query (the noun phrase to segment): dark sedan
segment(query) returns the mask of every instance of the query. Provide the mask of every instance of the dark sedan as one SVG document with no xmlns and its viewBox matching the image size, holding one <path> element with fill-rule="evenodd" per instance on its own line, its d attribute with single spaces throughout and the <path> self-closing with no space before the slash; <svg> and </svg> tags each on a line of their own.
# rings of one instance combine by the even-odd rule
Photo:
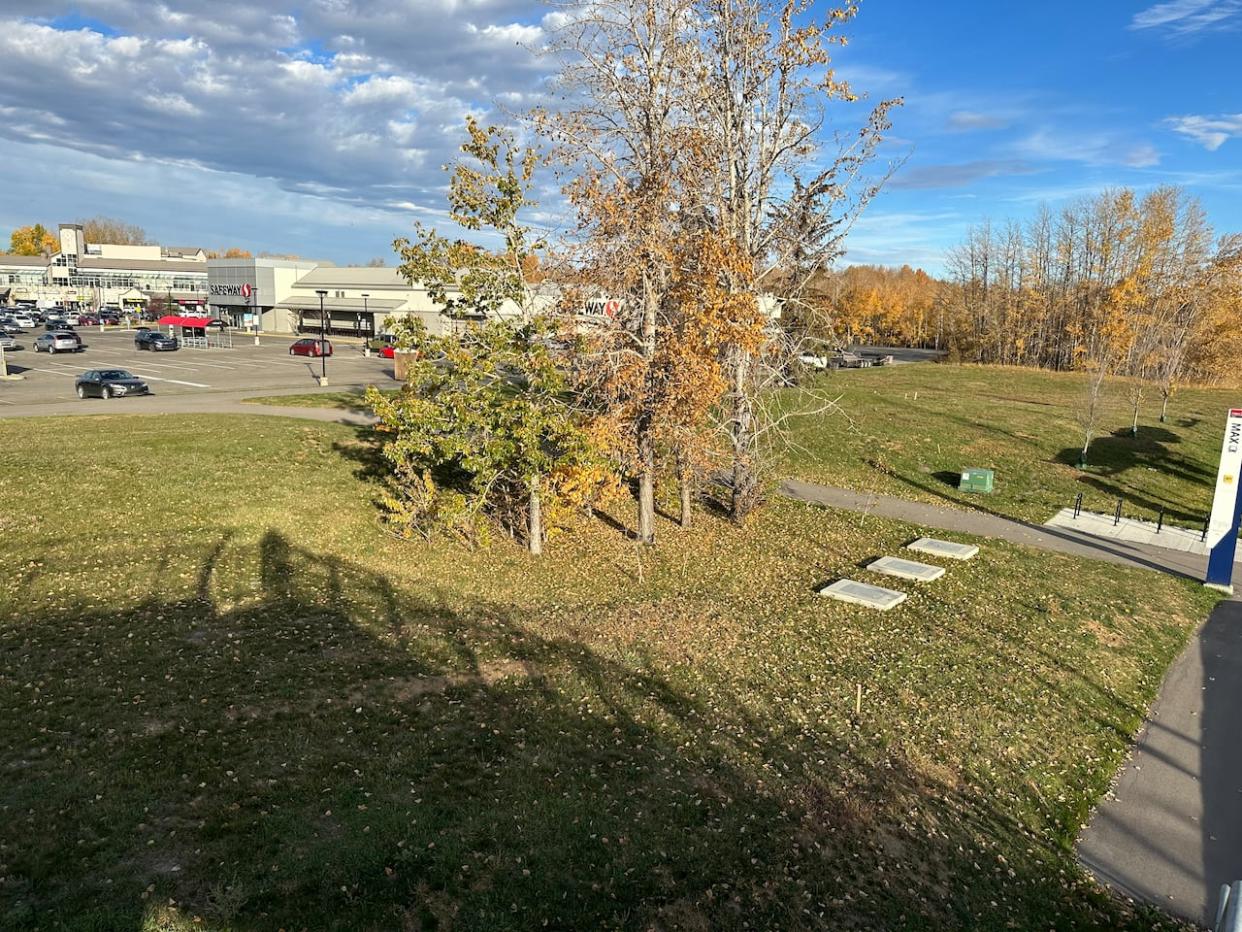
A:
<svg viewBox="0 0 1242 932">
<path fill-rule="evenodd" d="M 331 341 L 315 339 L 300 339 L 291 345 L 289 351 L 290 355 L 295 355 L 315 357 L 334 355 Z"/>
<path fill-rule="evenodd" d="M 134 342 L 135 349 L 140 350 L 163 351 L 170 351 L 178 349 L 178 339 L 155 330 L 145 330 L 136 334 Z"/>
<path fill-rule="evenodd" d="M 77 378 L 75 384 L 76 391 L 79 398 L 98 397 L 106 399 L 121 396 L 149 394 L 149 388 L 147 384 L 127 370 L 120 369 L 89 370 Z"/>
</svg>

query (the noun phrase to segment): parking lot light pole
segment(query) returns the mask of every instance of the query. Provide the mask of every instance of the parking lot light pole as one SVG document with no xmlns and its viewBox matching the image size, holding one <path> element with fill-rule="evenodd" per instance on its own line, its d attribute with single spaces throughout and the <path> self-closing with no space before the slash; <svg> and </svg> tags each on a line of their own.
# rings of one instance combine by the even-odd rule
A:
<svg viewBox="0 0 1242 932">
<path fill-rule="evenodd" d="M 369 322 L 369 308 L 368 303 L 369 293 L 362 293 L 361 296 L 364 302 L 364 316 L 368 318 Z M 368 336 L 364 338 L 365 340 L 365 345 L 369 350 L 370 342 L 370 338 L 373 333 L 373 326 L 369 325 Z"/>
<path fill-rule="evenodd" d="M 324 352 L 324 345 L 326 341 L 326 322 L 324 304 L 327 293 L 327 290 L 316 290 L 320 300 L 321 339 L 319 348 L 321 361 L 321 371 L 320 386 L 327 385 L 326 364 L 326 356 Z"/>
</svg>

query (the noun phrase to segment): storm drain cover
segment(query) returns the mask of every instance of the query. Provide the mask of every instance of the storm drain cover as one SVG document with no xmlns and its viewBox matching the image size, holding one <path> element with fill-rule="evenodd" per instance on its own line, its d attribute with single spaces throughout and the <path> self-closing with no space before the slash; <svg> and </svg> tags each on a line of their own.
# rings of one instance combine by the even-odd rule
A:
<svg viewBox="0 0 1242 932">
<path fill-rule="evenodd" d="M 884 556 L 874 561 L 867 566 L 868 570 L 904 579 L 922 582 L 929 582 L 940 578 L 945 572 L 944 568 L 923 563 L 890 556 Z"/>
<path fill-rule="evenodd" d="M 845 602 L 862 605 L 882 611 L 886 611 L 902 603 L 907 597 L 905 593 L 863 583 L 853 580 L 845 579 L 833 583 L 820 591 L 821 595 Z"/>
<path fill-rule="evenodd" d="M 921 538 L 908 545 L 907 549 L 956 560 L 968 560 L 979 552 L 978 546 L 957 543 L 931 538 Z"/>
</svg>

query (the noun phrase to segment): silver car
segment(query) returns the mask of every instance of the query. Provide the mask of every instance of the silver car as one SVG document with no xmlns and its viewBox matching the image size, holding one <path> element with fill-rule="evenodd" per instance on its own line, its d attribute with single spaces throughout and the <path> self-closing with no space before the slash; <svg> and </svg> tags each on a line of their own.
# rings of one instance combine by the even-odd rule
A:
<svg viewBox="0 0 1242 932">
<path fill-rule="evenodd" d="M 79 352 L 82 348 L 80 340 L 75 334 L 66 332 L 50 332 L 39 335 L 34 342 L 34 348 L 36 352 L 41 350 L 53 354 L 60 352 Z"/>
<path fill-rule="evenodd" d="M 19 348 L 19 345 L 15 338 L 9 334 L 0 330 L 0 348 L 7 350 L 14 350 Z"/>
</svg>

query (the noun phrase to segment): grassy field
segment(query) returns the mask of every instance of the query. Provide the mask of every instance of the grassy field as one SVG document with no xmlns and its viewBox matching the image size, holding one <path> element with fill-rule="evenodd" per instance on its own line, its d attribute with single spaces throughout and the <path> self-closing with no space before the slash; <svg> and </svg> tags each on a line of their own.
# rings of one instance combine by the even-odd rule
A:
<svg viewBox="0 0 1242 932">
<path fill-rule="evenodd" d="M 265 396 L 260 396 L 243 399 L 244 403 L 284 407 L 303 407 L 330 408 L 369 413 L 370 409 L 363 401 L 363 392 L 356 390 Z"/>
<path fill-rule="evenodd" d="M 822 600 L 816 588 L 909 539 L 914 528 L 777 501 L 742 530 L 703 512 L 689 531 L 662 520 L 658 549 L 641 554 L 614 526 L 629 510 L 588 520 L 536 562 L 507 542 L 482 552 L 392 541 L 374 523 L 374 449 L 368 437 L 342 425 L 206 416 L 0 421 L 0 556 L 0 929 L 867 928 L 1158 928 L 1166 921 L 1111 900 L 1078 870 L 1069 845 L 1115 771 L 1167 665 L 1212 603 L 1202 588 L 1161 575 L 991 544 L 886 616 Z"/>
<path fill-rule="evenodd" d="M 1125 499 L 1124 514 L 1153 520 L 1164 506 L 1167 520 L 1199 528 L 1210 507 L 1226 411 L 1240 401 L 1236 392 L 1187 390 L 1175 395 L 1166 424 L 1158 423 L 1159 399 L 1145 403 L 1138 439 L 1129 436 L 1130 418 L 1123 383 L 1109 385 L 1099 438 L 1093 443 L 1087 470 L 1075 467 L 1083 436 L 1074 416 L 1084 392 L 1082 376 L 1014 368 L 922 364 L 879 369 L 842 371 L 819 377 L 817 384 L 839 398 L 843 414 L 797 420 L 793 427 L 794 448 L 788 465 L 791 473 L 812 481 L 933 502 L 947 501 L 1041 523 L 1084 492 L 1084 508 L 1111 513 L 1118 498 Z M 990 496 L 958 493 L 958 475 L 966 467 L 993 468 L 996 473 L 996 492 Z"/>
<path fill-rule="evenodd" d="M 1226 410 L 1242 401 L 1242 396 L 1223 390 L 1184 390 L 1175 396 L 1167 423 L 1158 422 L 1158 398 L 1145 402 L 1138 438 L 1131 438 L 1126 386 L 1119 381 L 1109 386 L 1099 432 L 1086 470 L 1076 467 L 1082 434 L 1074 416 L 1084 392 L 1081 375 L 1017 368 L 922 364 L 878 369 L 841 371 L 817 377 L 817 387 L 840 399 L 840 413 L 793 420 L 787 472 L 810 481 L 930 502 L 944 502 L 1041 523 L 1083 493 L 1086 509 L 1111 513 L 1120 497 L 1127 516 L 1154 520 L 1163 506 L 1167 522 L 1199 528 L 1210 508 Z M 257 404 L 342 408 L 360 412 L 368 411 L 356 391 L 247 398 Z M 956 484 L 963 468 L 988 467 L 996 472 L 996 492 L 990 496 L 959 493 Z"/>
</svg>

